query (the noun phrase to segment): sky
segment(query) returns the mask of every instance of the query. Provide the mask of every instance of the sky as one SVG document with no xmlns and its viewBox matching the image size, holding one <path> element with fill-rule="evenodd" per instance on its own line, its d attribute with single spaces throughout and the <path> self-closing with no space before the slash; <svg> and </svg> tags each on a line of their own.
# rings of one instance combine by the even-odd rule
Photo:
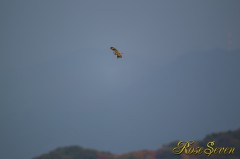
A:
<svg viewBox="0 0 240 159">
<path fill-rule="evenodd" d="M 195 140 L 202 139 L 206 134 L 221 131 L 234 130 L 239 128 L 240 80 L 240 23 L 239 19 L 240 11 L 240 0 L 234 0 L 180 0 L 146 0 L 132 1 L 124 0 L 120 1 L 112 0 L 73 0 L 67 1 L 59 0 L 41 1 L 21 0 L 0 0 L 0 7 L 0 132 L 0 157 L 11 159 L 29 159 L 59 147 L 75 145 L 116 153 L 125 153 L 131 151 L 143 149 L 158 149 L 163 145 L 175 140 Z M 123 52 L 123 59 L 117 59 L 109 49 L 112 46 Z"/>
</svg>

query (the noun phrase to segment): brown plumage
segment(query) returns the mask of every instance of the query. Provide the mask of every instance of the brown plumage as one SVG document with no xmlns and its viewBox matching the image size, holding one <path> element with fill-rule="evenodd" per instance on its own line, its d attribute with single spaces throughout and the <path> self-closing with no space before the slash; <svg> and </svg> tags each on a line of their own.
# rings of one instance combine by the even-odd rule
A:
<svg viewBox="0 0 240 159">
<path fill-rule="evenodd" d="M 117 58 L 122 58 L 122 53 L 117 50 L 116 48 L 112 47 L 109 48 L 115 53 L 113 54 L 117 56 Z"/>
</svg>

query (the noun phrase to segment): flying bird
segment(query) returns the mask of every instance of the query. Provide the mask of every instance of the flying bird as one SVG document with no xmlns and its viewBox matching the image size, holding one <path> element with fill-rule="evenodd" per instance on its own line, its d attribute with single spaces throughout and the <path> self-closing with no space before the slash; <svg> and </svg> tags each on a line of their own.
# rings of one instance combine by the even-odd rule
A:
<svg viewBox="0 0 240 159">
<path fill-rule="evenodd" d="M 112 47 L 109 48 L 113 51 L 114 55 L 118 56 L 116 57 L 118 58 L 122 58 L 122 53 L 117 50 L 116 48 Z"/>
</svg>

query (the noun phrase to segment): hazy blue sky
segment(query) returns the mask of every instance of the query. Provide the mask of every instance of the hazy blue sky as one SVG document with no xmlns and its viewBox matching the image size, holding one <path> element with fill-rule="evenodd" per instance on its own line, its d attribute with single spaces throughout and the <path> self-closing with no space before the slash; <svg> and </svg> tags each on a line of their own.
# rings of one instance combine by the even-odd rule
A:
<svg viewBox="0 0 240 159">
<path fill-rule="evenodd" d="M 14 0 L 0 0 L 0 7 L 0 157 L 8 159 L 29 159 L 61 146 L 76 145 L 119 153 L 142 149 L 158 149 L 161 145 L 177 139 L 186 140 L 194 140 L 203 138 L 207 133 L 239 128 L 240 114 L 240 73 L 239 69 L 240 51 L 240 0 L 234 0 L 137 0 L 101 0 L 71 0 L 67 1 L 53 0 Z M 110 49 L 111 45 L 124 52 L 123 59 L 116 59 Z"/>
</svg>

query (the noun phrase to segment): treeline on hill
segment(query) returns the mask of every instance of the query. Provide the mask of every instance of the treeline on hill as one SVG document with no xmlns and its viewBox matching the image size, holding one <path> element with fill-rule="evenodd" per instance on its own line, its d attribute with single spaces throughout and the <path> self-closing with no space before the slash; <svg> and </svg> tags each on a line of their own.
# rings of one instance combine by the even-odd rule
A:
<svg viewBox="0 0 240 159">
<path fill-rule="evenodd" d="M 56 149 L 46 154 L 44 154 L 38 157 L 32 159 L 203 159 L 207 158 L 212 159 L 216 158 L 221 159 L 240 159 L 240 129 L 239 129 L 235 131 L 230 131 L 218 133 L 214 133 L 206 136 L 203 140 L 194 142 L 194 146 L 199 147 L 206 147 L 207 143 L 211 141 L 216 141 L 214 147 L 235 147 L 236 149 L 233 154 L 227 155 L 229 154 L 224 154 L 212 155 L 209 157 L 204 154 L 198 155 L 186 155 L 183 153 L 180 155 L 175 155 L 172 150 L 177 146 L 178 141 L 174 142 L 164 146 L 157 150 L 142 150 L 128 153 L 119 155 L 113 154 L 109 152 L 98 151 L 93 149 L 88 149 L 78 146 L 70 146 Z"/>
</svg>

